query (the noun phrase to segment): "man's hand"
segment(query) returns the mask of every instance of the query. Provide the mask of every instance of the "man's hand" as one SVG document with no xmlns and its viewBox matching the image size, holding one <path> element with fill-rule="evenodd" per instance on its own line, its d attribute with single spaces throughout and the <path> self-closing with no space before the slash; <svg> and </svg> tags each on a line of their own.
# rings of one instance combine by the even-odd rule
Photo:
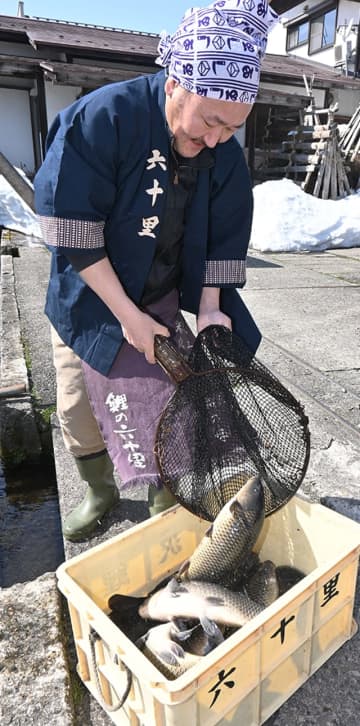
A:
<svg viewBox="0 0 360 726">
<path fill-rule="evenodd" d="M 158 323 L 149 315 L 138 310 L 130 319 L 126 327 L 122 326 L 124 336 L 128 343 L 136 348 L 139 352 L 144 353 L 147 362 L 154 365 L 156 362 L 154 351 L 154 337 L 156 334 L 168 337 L 170 334 L 166 327 Z"/>
<path fill-rule="evenodd" d="M 231 330 L 232 326 L 231 319 L 219 309 L 220 292 L 220 288 L 203 287 L 197 319 L 197 329 L 198 333 L 206 327 L 210 325 L 221 325 Z"/>
<path fill-rule="evenodd" d="M 197 320 L 197 329 L 198 333 L 205 328 L 210 325 L 220 325 L 232 330 L 232 326 L 231 319 L 226 315 L 219 310 L 215 310 L 205 314 L 199 314 Z"/>
<path fill-rule="evenodd" d="M 108 307 L 121 324 L 125 338 L 129 344 L 134 346 L 139 352 L 144 353 L 147 361 L 152 364 L 156 363 L 154 353 L 154 335 L 159 334 L 168 337 L 170 333 L 166 327 L 158 323 L 148 315 L 142 312 L 130 299 L 126 294 L 123 287 L 114 271 L 108 258 L 106 257 L 82 270 L 81 277 L 86 283 L 100 298 Z"/>
</svg>

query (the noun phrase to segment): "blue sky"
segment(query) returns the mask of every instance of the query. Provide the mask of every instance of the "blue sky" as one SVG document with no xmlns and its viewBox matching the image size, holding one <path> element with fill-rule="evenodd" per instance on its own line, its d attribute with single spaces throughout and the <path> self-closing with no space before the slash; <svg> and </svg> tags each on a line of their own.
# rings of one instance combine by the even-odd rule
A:
<svg viewBox="0 0 360 726">
<path fill-rule="evenodd" d="M 186 9 L 192 6 L 206 6 L 208 0 L 155 0 L 102 0 L 98 3 L 91 0 L 24 0 L 24 15 L 64 20 L 156 33 L 164 29 L 171 33 L 174 32 Z M 17 16 L 18 0 L 0 0 L 0 14 Z"/>
</svg>

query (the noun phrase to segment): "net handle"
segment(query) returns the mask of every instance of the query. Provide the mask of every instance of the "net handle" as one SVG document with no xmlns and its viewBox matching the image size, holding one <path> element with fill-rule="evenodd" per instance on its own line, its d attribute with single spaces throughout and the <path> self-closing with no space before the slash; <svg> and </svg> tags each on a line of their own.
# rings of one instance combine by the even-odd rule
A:
<svg viewBox="0 0 360 726">
<path fill-rule="evenodd" d="M 189 377 L 193 373 L 192 370 L 186 361 L 174 345 L 166 336 L 155 335 L 154 340 L 154 351 L 156 360 L 175 384 L 179 383 Z"/>
</svg>

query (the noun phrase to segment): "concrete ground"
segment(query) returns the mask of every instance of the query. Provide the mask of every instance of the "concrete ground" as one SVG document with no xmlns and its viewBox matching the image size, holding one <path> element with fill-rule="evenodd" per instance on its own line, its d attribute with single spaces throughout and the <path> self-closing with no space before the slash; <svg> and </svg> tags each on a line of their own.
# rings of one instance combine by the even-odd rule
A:
<svg viewBox="0 0 360 726">
<path fill-rule="evenodd" d="M 360 248 L 337 250 L 315 254 L 261 254 L 250 252 L 248 264 L 248 283 L 242 294 L 264 335 L 258 356 L 285 384 L 303 404 L 310 421 L 311 437 L 311 455 L 309 467 L 301 489 L 302 493 L 313 501 L 320 501 L 360 522 L 360 363 L 359 340 L 360 316 Z M 269 720 L 269 726 L 289 726 L 294 723 L 309 726 L 358 726 L 360 699 L 358 686 L 360 670 L 360 637 L 356 635 L 320 668 Z M 14 259 L 15 291 L 20 317 L 20 326 L 33 362 L 32 379 L 39 405 L 49 406 L 55 399 L 55 386 L 47 321 L 42 314 L 49 260 L 46 250 L 39 248 L 19 248 L 19 257 Z M 65 543 L 65 556 L 69 558 L 148 516 L 146 487 L 142 486 L 126 496 L 102 525 L 97 535 L 88 542 L 75 544 Z M 53 438 L 61 518 L 80 500 L 82 488 L 71 459 L 64 449 L 55 417 L 53 423 Z M 63 726 L 74 722 L 77 726 L 111 724 L 110 719 L 82 685 L 78 686 L 81 698 L 77 697 L 71 717 L 64 711 Z M 14 694 L 11 715 L 16 719 L 3 722 L 21 725 L 22 705 Z M 67 641 L 68 666 L 74 677 L 75 664 L 70 637 Z M 357 589 L 354 617 L 359 620 L 359 587 Z M 40 714 L 36 724 L 45 726 Z M 5 700 L 5 709 L 10 709 L 10 703 Z M 46 724 L 51 721 L 46 710 Z"/>
</svg>

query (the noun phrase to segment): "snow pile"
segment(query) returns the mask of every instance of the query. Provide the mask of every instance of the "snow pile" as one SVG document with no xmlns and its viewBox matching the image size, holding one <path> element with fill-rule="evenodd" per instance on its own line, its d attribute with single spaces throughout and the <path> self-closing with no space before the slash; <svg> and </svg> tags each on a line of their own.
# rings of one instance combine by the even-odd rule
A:
<svg viewBox="0 0 360 726">
<path fill-rule="evenodd" d="M 261 252 L 286 252 L 319 251 L 336 248 L 360 246 L 360 190 L 340 200 L 323 200 L 306 193 L 290 179 L 284 179 L 277 181 L 268 181 L 254 187 L 254 216 L 250 247 Z"/>
<path fill-rule="evenodd" d="M 360 191 L 337 201 L 319 199 L 306 193 L 291 180 L 285 179 L 278 181 L 269 181 L 254 187 L 254 216 L 250 247 L 263 252 L 283 252 L 319 251 L 334 248 L 360 246 Z M 0 174 L 0 226 L 37 238 L 42 239 L 41 230 L 36 216 L 4 178 Z"/>
<path fill-rule="evenodd" d="M 0 226 L 12 230 L 16 231 L 28 236 L 31 236 L 42 239 L 42 235 L 40 227 L 35 214 L 30 208 L 15 191 L 2 175 L 0 175 Z"/>
</svg>

